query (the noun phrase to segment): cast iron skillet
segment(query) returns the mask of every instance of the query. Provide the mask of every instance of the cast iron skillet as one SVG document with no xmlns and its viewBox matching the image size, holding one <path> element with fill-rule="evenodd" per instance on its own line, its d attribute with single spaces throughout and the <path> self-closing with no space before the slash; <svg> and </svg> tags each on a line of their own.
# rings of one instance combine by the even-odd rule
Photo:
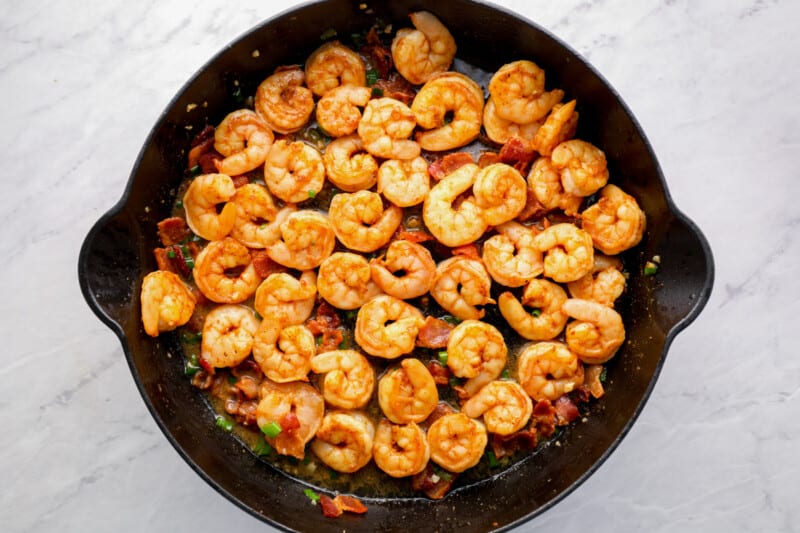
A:
<svg viewBox="0 0 800 533">
<path fill-rule="evenodd" d="M 630 428 L 650 394 L 674 336 L 696 318 L 709 297 L 713 281 L 713 262 L 709 245 L 697 227 L 673 205 L 653 151 L 631 113 L 608 83 L 571 49 L 539 27 L 505 10 L 466 0 L 451 0 L 430 5 L 412 0 L 370 4 L 374 15 L 359 9 L 360 0 L 328 0 L 305 5 L 264 22 L 233 42 L 197 72 L 166 108 L 144 144 L 121 200 L 93 226 L 82 246 L 79 261 L 79 282 L 90 308 L 119 336 L 136 384 L 146 404 L 165 436 L 192 468 L 215 489 L 249 513 L 282 529 L 301 531 L 380 531 L 401 524 L 404 530 L 482 531 L 514 527 L 549 508 L 585 480 L 613 451 Z M 142 276 L 156 268 L 151 250 L 158 245 L 155 224 L 167 215 L 185 168 L 185 151 L 191 138 L 208 123 L 216 124 L 236 106 L 234 80 L 238 80 L 244 95 L 253 94 L 255 86 L 279 65 L 301 63 L 320 43 L 320 34 L 332 27 L 343 37 L 369 27 L 378 16 L 398 27 L 410 26 L 407 14 L 424 8 L 434 12 L 452 32 L 459 46 L 458 57 L 491 72 L 507 61 L 530 58 L 546 70 L 549 87 L 563 87 L 569 98 L 577 98 L 580 115 L 578 136 L 601 147 L 607 155 L 612 181 L 637 198 L 648 217 L 644 241 L 624 257 L 632 275 L 622 308 L 628 339 L 609 366 L 606 397 L 594 403 L 587 423 L 572 426 L 560 437 L 561 447 L 549 446 L 494 478 L 456 490 L 439 502 L 422 499 L 364 499 L 370 509 L 364 516 L 345 515 L 335 520 L 325 519 L 302 494 L 304 485 L 265 464 L 229 434 L 217 429 L 201 393 L 184 377 L 180 348 L 175 334 L 164 334 L 155 340 L 144 334 L 140 320 L 139 290 Z M 657 277 L 642 276 L 643 263 L 657 253 L 663 259 Z M 187 103 L 208 104 L 186 112 Z"/>
</svg>

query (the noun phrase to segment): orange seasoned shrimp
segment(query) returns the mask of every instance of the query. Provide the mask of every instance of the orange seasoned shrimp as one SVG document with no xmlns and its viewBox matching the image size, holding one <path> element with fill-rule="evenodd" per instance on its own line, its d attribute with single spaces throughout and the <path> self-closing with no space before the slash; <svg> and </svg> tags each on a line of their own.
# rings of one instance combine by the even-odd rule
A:
<svg viewBox="0 0 800 533">
<path fill-rule="evenodd" d="M 272 273 L 256 288 L 254 305 L 255 309 L 264 319 L 284 326 L 301 324 L 307 320 L 313 310 L 316 298 L 316 273 L 312 270 L 308 270 L 302 273 L 299 280 L 287 273 Z"/>
<path fill-rule="evenodd" d="M 566 332 L 566 340 L 570 350 L 576 354 L 582 361 L 588 364 L 601 364 L 612 358 L 625 339 L 624 325 L 621 316 L 614 309 L 599 303 L 587 300 L 575 299 L 568 299 L 562 306 L 563 311 L 576 320 L 567 325 Z"/>
<path fill-rule="evenodd" d="M 367 105 L 371 97 L 372 90 L 368 87 L 352 85 L 342 85 L 328 91 L 317 103 L 316 112 L 317 121 L 327 134 L 333 137 L 341 137 L 355 133 L 362 116 L 361 108 Z"/>
<path fill-rule="evenodd" d="M 454 256 L 438 264 L 436 273 L 430 291 L 431 296 L 448 312 L 462 320 L 483 318 L 485 311 L 476 307 L 496 302 L 490 297 L 491 279 L 481 261 L 463 256 Z"/>
<path fill-rule="evenodd" d="M 201 351 L 200 358 L 211 366 L 216 368 L 237 366 L 250 355 L 252 349 L 254 336 L 259 326 L 259 322 L 252 310 L 247 307 L 240 305 L 226 304 L 214 308 L 206 316 L 202 331 Z"/>
<path fill-rule="evenodd" d="M 424 322 L 422 313 L 416 308 L 396 298 L 386 295 L 379 295 L 369 301 L 360 308 L 357 315 L 355 329 L 355 340 L 362 349 L 371 355 L 389 359 L 393 359 L 414 350 L 417 335 Z"/>
<path fill-rule="evenodd" d="M 226 158 L 216 164 L 218 172 L 231 176 L 242 174 L 257 168 L 264 163 L 274 139 L 273 134 L 266 122 L 256 113 L 248 109 L 240 109 L 227 115 L 215 130 L 214 141 L 214 148 Z"/>
<path fill-rule="evenodd" d="M 185 209 L 187 225 L 195 234 L 209 241 L 221 240 L 230 233 L 236 220 L 236 207 L 228 202 L 232 199 L 236 192 L 233 180 L 226 174 L 205 174 L 197 177 L 192 181 L 183 197 L 183 204 Z M 221 211 L 217 212 L 217 204 L 226 203 Z"/>
<path fill-rule="evenodd" d="M 264 437 L 278 454 L 292 456 L 303 460 L 305 456 L 305 445 L 314 437 L 321 425 L 325 410 L 323 396 L 312 386 L 303 382 L 275 383 L 264 379 L 260 391 L 260 400 L 256 412 L 257 424 L 261 429 L 274 423 L 281 426 L 282 431 L 274 437 Z M 283 430 L 283 425 L 291 429 Z"/>
<path fill-rule="evenodd" d="M 483 416 L 483 420 L 489 432 L 501 435 L 509 435 L 523 428 L 530 419 L 533 408 L 531 399 L 526 392 L 518 383 L 511 381 L 492 381 L 481 389 L 462 405 L 462 412 L 473 419 Z"/>
<path fill-rule="evenodd" d="M 500 376 L 506 364 L 508 351 L 502 335 L 499 330 L 490 324 L 476 320 L 466 320 L 456 326 L 450 335 L 447 345 L 447 366 L 455 376 L 469 379 L 462 387 L 468 396 L 473 396 L 486 384 Z"/>
<path fill-rule="evenodd" d="M 281 67 L 272 75 L 267 78 L 258 86 L 255 97 L 255 110 L 274 131 L 280 133 L 290 133 L 303 127 L 308 121 L 313 111 L 314 106 L 313 93 L 304 85 L 305 79 L 305 73 L 298 67 Z"/>
<path fill-rule="evenodd" d="M 364 144 L 358 135 L 351 135 L 331 141 L 326 148 L 323 158 L 328 179 L 333 185 L 347 192 L 353 192 L 371 188 L 377 181 L 378 164 L 371 154 L 365 153 Z"/>
<path fill-rule="evenodd" d="M 584 230 L 588 232 L 595 246 L 604 253 L 611 255 L 615 255 L 633 247 L 641 241 L 646 225 L 645 215 L 634 198 L 623 191 L 615 185 L 607 185 L 601 190 L 598 202 L 581 213 Z"/>
<path fill-rule="evenodd" d="M 219 303 L 239 303 L 248 299 L 256 290 L 261 280 L 253 265 L 249 249 L 237 240 L 227 236 L 224 240 L 210 242 L 196 257 L 193 272 L 193 278 L 198 288 L 209 300 Z M 231 273 L 241 269 L 238 274 Z"/>
<path fill-rule="evenodd" d="M 329 218 L 336 236 L 342 244 L 351 249 L 362 252 L 372 252 L 384 246 L 390 239 L 402 221 L 402 208 L 392 205 L 384 209 L 382 200 L 379 194 L 369 191 L 362 190 L 354 193 L 341 193 L 334 196 L 330 202 L 329 211 Z"/>
<path fill-rule="evenodd" d="M 543 272 L 542 256 L 532 243 L 537 233 L 536 227 L 528 227 L 516 222 L 510 221 L 496 227 L 498 234 L 485 241 L 482 250 L 482 258 L 486 269 L 494 281 L 509 287 L 517 287 L 523 285 Z"/>
<path fill-rule="evenodd" d="M 524 177 L 513 167 L 503 163 L 496 163 L 485 167 L 480 170 L 475 180 L 473 191 L 477 205 L 481 209 L 484 220 L 491 226 L 496 226 L 514 219 L 522 210 L 525 206 L 527 198 L 527 187 Z"/>
<path fill-rule="evenodd" d="M 511 292 L 503 292 L 498 299 L 498 306 L 501 313 L 509 325 L 524 338 L 531 340 L 549 340 L 560 334 L 566 324 L 568 317 L 561 309 L 562 304 L 568 299 L 564 290 L 558 285 L 544 279 L 532 279 L 525 288 L 521 303 Z M 530 313 L 526 307 L 534 308 Z"/>
<path fill-rule="evenodd" d="M 422 203 L 430 190 L 430 177 L 428 171 L 428 165 L 424 158 L 419 157 L 408 160 L 390 159 L 382 163 L 378 170 L 377 185 L 377 192 L 383 195 L 388 200 L 399 207 L 410 207 Z"/>
<path fill-rule="evenodd" d="M 435 421 L 430 427 L 427 434 L 430 451 L 430 459 L 443 468 L 451 472 L 460 473 L 476 465 L 480 460 L 488 442 L 488 438 L 485 426 L 480 422 L 469 417 L 462 413 L 452 413 L 443 416 Z"/>
<path fill-rule="evenodd" d="M 562 185 L 566 192 L 574 195 L 585 196 L 593 194 L 607 184 L 609 176 L 605 154 L 598 148 L 591 144 L 581 140 L 573 139 L 561 143 L 552 151 L 551 160 L 553 168 L 560 173 Z"/>
<path fill-rule="evenodd" d="M 564 394 L 568 393 L 583 384 L 584 378 L 583 366 L 575 354 L 570 351 L 562 342 L 540 342 L 528 345 L 519 355 L 517 362 L 517 373 L 518 381 L 530 397 L 535 400 L 546 400 L 554 401 Z"/>
<path fill-rule="evenodd" d="M 315 268 L 326 258 L 331 254 L 335 246 L 335 236 L 333 228 L 326 216 L 318 212 L 307 210 L 301 210 L 290 214 L 280 226 L 281 239 L 267 248 L 267 253 L 272 260 L 286 267 L 301 270 L 307 270 Z"/>
<path fill-rule="evenodd" d="M 561 209 L 568 215 L 576 215 L 584 197 L 568 193 L 564 190 L 559 172 L 553 166 L 549 157 L 540 157 L 534 163 L 527 177 L 528 184 L 538 201 L 547 209 Z"/>
<path fill-rule="evenodd" d="M 500 144 L 504 144 L 509 141 L 512 137 L 518 137 L 531 144 L 536 136 L 538 131 L 543 123 L 541 120 L 527 123 L 520 123 L 500 117 L 497 113 L 494 99 L 490 97 L 485 104 L 483 114 L 483 125 L 489 138 L 496 143 Z"/>
<path fill-rule="evenodd" d="M 488 226 L 482 211 L 474 197 L 470 197 L 462 201 L 458 207 L 454 208 L 454 202 L 475 183 L 479 170 L 478 166 L 470 163 L 462 166 L 444 178 L 431 189 L 423 204 L 423 219 L 427 228 L 442 243 L 450 247 L 459 246 L 473 242 L 483 235 Z"/>
<path fill-rule="evenodd" d="M 593 272 L 573 282 L 567 284 L 568 291 L 573 298 L 595 301 L 613 308 L 615 300 L 624 292 L 626 284 L 625 276 L 619 270 L 623 267 L 618 259 L 595 254 Z"/>
<path fill-rule="evenodd" d="M 171 331 L 187 323 L 193 314 L 195 307 L 195 298 L 189 289 L 177 275 L 169 271 L 158 270 L 148 274 L 142 281 L 141 292 L 141 312 L 144 329 L 147 334 L 154 337 L 165 331 Z"/>
<path fill-rule="evenodd" d="M 425 365 L 416 358 L 406 358 L 401 361 L 401 367 L 389 370 L 380 378 L 378 386 L 378 398 L 381 409 L 385 416 L 393 422 L 398 424 L 418 422 L 424 421 L 435 409 L 439 400 L 438 391 L 433 377 Z"/>
<path fill-rule="evenodd" d="M 367 416 L 362 413 L 354 411 L 332 411 L 325 414 L 315 439 L 311 444 L 311 448 L 318 458 L 331 468 L 342 473 L 353 473 L 367 464 L 372 459 L 373 440 L 375 432 L 374 425 Z"/>
<path fill-rule="evenodd" d="M 318 374 L 325 374 L 322 384 L 323 396 L 328 404 L 343 409 L 357 409 L 363 407 L 369 402 L 374 388 L 375 378 L 375 373 L 370 363 L 365 356 L 354 350 L 335 350 L 315 355 L 311 360 L 311 370 Z"/>
<path fill-rule="evenodd" d="M 546 116 L 553 106 L 563 98 L 564 92 L 558 88 L 550 92 L 545 91 L 545 72 L 531 61 L 519 60 L 502 66 L 494 75 L 489 82 L 489 92 L 495 103 L 497 114 L 502 118 L 524 124 L 536 121 Z"/>
<path fill-rule="evenodd" d="M 378 468 L 392 477 L 398 478 L 416 475 L 425 469 L 430 457 L 430 450 L 425 433 L 418 425 L 413 422 L 401 425 L 394 424 L 383 418 L 378 425 L 373 443 L 373 458 Z"/>
<path fill-rule="evenodd" d="M 574 281 L 582 277 L 591 271 L 593 267 L 594 251 L 590 235 L 572 224 L 560 223 L 551 226 L 540 233 L 534 238 L 534 245 L 542 252 L 546 254 L 544 260 L 544 275 L 558 282 L 563 283 Z"/>
<path fill-rule="evenodd" d="M 358 133 L 364 144 L 365 149 L 374 156 L 384 158 L 412 159 L 420 155 L 420 146 L 414 141 L 409 139 L 416 125 L 415 115 L 408 106 L 397 100 L 386 97 L 369 100 L 358 126 Z"/>
<path fill-rule="evenodd" d="M 278 211 L 267 189 L 260 185 L 253 183 L 249 183 L 237 189 L 232 201 L 236 208 L 236 221 L 229 235 L 250 248 L 264 248 L 276 242 L 280 237 L 280 224 L 296 209 L 292 206 L 287 206 Z"/>
<path fill-rule="evenodd" d="M 533 148 L 539 153 L 544 156 L 550 156 L 555 148 L 561 143 L 572 138 L 575 134 L 579 115 L 575 110 L 576 100 L 572 100 L 566 104 L 556 104 L 552 109 L 546 120 L 538 130 L 532 141 Z"/>
<path fill-rule="evenodd" d="M 331 41 L 322 45 L 309 56 L 305 64 L 306 82 L 309 88 L 315 95 L 323 97 L 331 90 L 343 85 L 366 86 L 366 67 L 357 53 L 343 45 L 338 41 Z"/>
<path fill-rule="evenodd" d="M 280 322 L 268 319 L 262 321 L 255 335 L 252 353 L 256 362 L 267 377 L 274 382 L 281 383 L 296 381 L 308 381 L 307 375 L 311 369 L 311 357 L 316 354 L 316 343 L 313 333 L 306 327 L 302 325 L 295 325 L 282 327 Z"/>
<path fill-rule="evenodd" d="M 429 251 L 424 247 L 418 244 L 403 240 L 396 240 L 389 245 L 384 256 L 372 259 L 370 265 L 372 279 L 381 290 L 390 295 L 400 299 L 408 299 L 421 296 L 430 290 L 436 271 L 436 265 Z M 395 274 L 402 270 L 401 276 Z"/>
<path fill-rule="evenodd" d="M 468 144 L 476 138 L 480 132 L 483 112 L 483 92 L 476 82 L 464 75 L 456 72 L 446 72 L 432 76 L 419 91 L 412 102 L 411 107 L 418 125 L 426 130 L 416 133 L 416 140 L 423 149 L 431 151 L 441 151 L 453 149 Z M 447 113 L 452 113 L 452 120 L 446 124 Z"/>
<path fill-rule="evenodd" d="M 447 70 L 455 57 L 456 49 L 456 44 L 451 34 L 438 18 L 426 11 L 419 11 L 409 15 L 415 30 L 406 28 L 398 30 L 391 46 L 392 58 L 398 72 L 407 80 L 413 84 L 418 85 L 426 82 L 434 75 Z"/>
<path fill-rule="evenodd" d="M 313 197 L 321 190 L 325 182 L 325 168 L 321 154 L 313 147 L 300 141 L 290 142 L 283 140 L 278 140 L 271 148 L 265 162 L 264 171 L 264 177 L 266 185 L 273 194 L 285 202 L 292 203 L 298 203 Z"/>
<path fill-rule="evenodd" d="M 382 293 L 380 287 L 372 281 L 370 266 L 365 257 L 356 254 L 344 252 L 336 252 L 322 262 L 319 269 L 319 276 L 317 280 L 317 289 L 321 297 L 338 309 L 350 310 L 359 308 L 372 298 Z"/>
</svg>

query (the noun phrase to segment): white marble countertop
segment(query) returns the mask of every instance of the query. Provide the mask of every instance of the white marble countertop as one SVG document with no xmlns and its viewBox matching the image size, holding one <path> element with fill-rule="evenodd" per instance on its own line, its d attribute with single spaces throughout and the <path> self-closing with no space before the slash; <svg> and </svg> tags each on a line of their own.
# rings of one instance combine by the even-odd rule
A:
<svg viewBox="0 0 800 533">
<path fill-rule="evenodd" d="M 673 344 L 652 397 L 628 437 L 593 476 L 558 505 L 519 530 L 562 533 L 591 525 L 592 531 L 800 531 L 800 276 L 798 148 L 800 144 L 800 107 L 794 97 L 800 85 L 800 3 L 792 0 L 567 0 L 552 2 L 498 1 L 543 25 L 587 57 L 621 94 L 641 122 L 659 158 L 676 204 L 703 229 L 714 251 L 717 283 L 705 311 Z M 6 169 L 0 182 L 1 247 L 9 257 L 0 266 L 5 288 L 0 309 L 0 428 L 0 529 L 7 532 L 82 531 L 152 532 L 269 529 L 220 496 L 186 465 L 157 429 L 134 385 L 117 338 L 91 314 L 80 293 L 76 273 L 78 249 L 90 226 L 119 199 L 138 151 L 155 119 L 184 81 L 215 52 L 256 23 L 296 3 L 256 0 L 192 2 L 37 1 L 0 4 L 0 137 Z"/>
</svg>

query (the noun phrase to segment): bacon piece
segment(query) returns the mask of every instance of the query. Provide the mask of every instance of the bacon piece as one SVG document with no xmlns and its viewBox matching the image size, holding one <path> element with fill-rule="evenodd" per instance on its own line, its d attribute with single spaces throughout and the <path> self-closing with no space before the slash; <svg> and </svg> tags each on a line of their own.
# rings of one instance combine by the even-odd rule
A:
<svg viewBox="0 0 800 533">
<path fill-rule="evenodd" d="M 499 152 L 500 162 L 511 165 L 515 168 L 524 176 L 527 174 L 528 168 L 536 152 L 532 148 L 529 143 L 518 137 L 511 137 L 503 146 Z"/>
<path fill-rule="evenodd" d="M 196 164 L 199 165 L 203 174 L 217 173 L 217 162 L 225 158 L 222 155 L 214 150 L 201 154 Z"/>
<path fill-rule="evenodd" d="M 584 382 L 584 384 L 575 389 L 570 393 L 570 397 L 574 403 L 579 404 L 588 402 L 592 395 L 590 391 Z"/>
<path fill-rule="evenodd" d="M 414 243 L 420 243 L 434 240 L 435 239 L 429 232 L 422 230 L 407 230 L 401 226 L 394 236 L 395 240 L 405 240 Z"/>
<path fill-rule="evenodd" d="M 169 246 L 180 243 L 180 242 L 188 237 L 191 233 L 184 219 L 180 217 L 169 217 L 157 223 L 159 237 L 163 246 Z"/>
<path fill-rule="evenodd" d="M 546 399 L 538 401 L 534 406 L 532 415 L 530 425 L 537 433 L 547 437 L 551 436 L 555 430 L 556 422 L 556 412 L 551 402 Z"/>
<path fill-rule="evenodd" d="M 292 433 L 298 429 L 299 429 L 301 425 L 297 416 L 294 411 L 289 411 L 283 416 L 279 422 L 280 427 L 281 425 L 281 430 L 287 433 Z"/>
<path fill-rule="evenodd" d="M 255 399 L 258 395 L 259 383 L 251 376 L 247 375 L 239 378 L 234 385 L 246 399 L 250 400 Z"/>
<path fill-rule="evenodd" d="M 199 163 L 199 160 L 202 155 L 212 150 L 214 145 L 214 138 L 215 128 L 208 124 L 204 129 L 199 132 L 194 138 L 191 143 L 191 147 L 187 159 L 187 168 L 191 169 Z"/>
<path fill-rule="evenodd" d="M 343 511 L 339 508 L 329 496 L 321 494 L 319 500 L 321 505 L 323 516 L 330 518 L 335 518 L 341 515 Z"/>
<path fill-rule="evenodd" d="M 547 214 L 549 210 L 541 204 L 535 195 L 532 189 L 528 187 L 526 190 L 526 203 L 523 209 L 517 217 L 518 221 L 523 222 L 534 219 L 540 218 Z"/>
<path fill-rule="evenodd" d="M 154 248 L 153 253 L 157 264 L 158 270 L 170 271 L 171 272 L 177 274 L 179 273 L 177 267 L 173 263 L 172 259 L 168 255 L 168 249 L 164 248 Z"/>
<path fill-rule="evenodd" d="M 264 278 L 268 277 L 270 274 L 277 273 L 286 272 L 287 268 L 273 261 L 265 250 L 253 250 L 251 252 L 252 262 L 256 272 L 259 277 Z"/>
<path fill-rule="evenodd" d="M 235 416 L 236 420 L 241 424 L 247 426 L 253 426 L 257 424 L 257 414 L 256 416 L 258 400 L 252 399 L 240 402 L 239 408 Z"/>
<path fill-rule="evenodd" d="M 418 491 L 423 491 L 430 499 L 441 499 L 449 491 L 458 475 L 441 469 L 438 474 L 430 461 L 423 471 L 412 477 L 412 489 Z"/>
<path fill-rule="evenodd" d="M 394 99 L 402 102 L 407 105 L 411 104 L 417 92 L 411 84 L 395 72 L 388 75 L 388 79 L 384 74 L 372 87 L 382 90 L 382 96 Z"/>
<path fill-rule="evenodd" d="M 439 181 L 459 168 L 467 164 L 474 163 L 473 156 L 467 152 L 454 152 L 446 155 L 430 164 L 428 169 L 430 176 Z"/>
<path fill-rule="evenodd" d="M 341 511 L 362 514 L 367 513 L 367 508 L 358 498 L 348 495 L 342 495 L 340 494 L 333 498 L 333 502 Z"/>
<path fill-rule="evenodd" d="M 316 337 L 318 334 L 323 336 L 322 341 L 317 347 L 317 353 L 322 353 L 337 349 L 343 340 L 343 334 L 341 330 L 337 329 L 341 324 L 341 320 L 335 309 L 324 300 L 318 306 L 315 318 L 308 320 L 306 325 Z"/>
<path fill-rule="evenodd" d="M 432 360 L 427 363 L 426 367 L 433 377 L 434 381 L 437 385 L 446 385 L 449 383 L 450 373 L 449 369 L 437 361 Z"/>
<path fill-rule="evenodd" d="M 521 449 L 527 450 L 531 450 L 535 449 L 538 443 L 538 439 L 536 431 L 531 429 L 526 429 L 514 433 L 510 435 L 503 435 L 493 434 L 490 445 L 494 454 L 497 459 L 510 455 Z"/>
<path fill-rule="evenodd" d="M 482 152 L 479 158 L 477 163 L 480 168 L 484 168 L 492 164 L 499 163 L 501 162 L 499 154 L 495 152 Z"/>
<path fill-rule="evenodd" d="M 232 178 L 235 188 L 239 188 L 250 183 L 250 178 L 246 173 L 241 175 L 233 176 Z M 215 166 L 219 164 L 215 162 Z"/>
<path fill-rule="evenodd" d="M 323 299 L 318 306 L 316 312 L 316 319 L 329 328 L 335 328 L 341 326 L 341 320 L 335 308 Z M 315 335 L 322 332 L 315 332 L 312 328 L 312 331 Z M 307 324 L 311 328 L 311 323 Z"/>
<path fill-rule="evenodd" d="M 380 39 L 374 26 L 373 26 L 366 35 L 366 43 L 361 52 L 371 58 L 372 66 L 378 71 L 380 78 L 387 78 L 392 71 L 393 64 L 391 51 L 384 46 Z"/>
<path fill-rule="evenodd" d="M 565 394 L 558 398 L 555 402 L 553 406 L 555 408 L 556 416 L 556 424 L 560 426 L 563 425 L 567 425 L 579 417 L 580 417 L 580 413 L 577 407 L 573 402 L 569 395 Z"/>
<path fill-rule="evenodd" d="M 455 412 L 453 408 L 448 404 L 443 402 L 439 402 L 433 411 L 426 420 L 426 424 L 432 424 L 441 417 Z"/>
<path fill-rule="evenodd" d="M 202 369 L 201 369 L 196 372 L 192 378 L 191 382 L 193 386 L 201 390 L 207 390 L 212 386 L 213 382 L 213 376 L 209 373 Z"/>
<path fill-rule="evenodd" d="M 424 323 L 420 329 L 416 341 L 416 346 L 426 348 L 442 348 L 446 347 L 451 332 L 454 328 L 454 326 L 443 320 L 435 318 L 431 316 L 427 316 Z"/>
<path fill-rule="evenodd" d="M 451 249 L 452 255 L 461 255 L 472 259 L 476 259 L 480 260 L 481 258 L 477 246 L 473 243 L 468 244 L 457 247 Z"/>
</svg>

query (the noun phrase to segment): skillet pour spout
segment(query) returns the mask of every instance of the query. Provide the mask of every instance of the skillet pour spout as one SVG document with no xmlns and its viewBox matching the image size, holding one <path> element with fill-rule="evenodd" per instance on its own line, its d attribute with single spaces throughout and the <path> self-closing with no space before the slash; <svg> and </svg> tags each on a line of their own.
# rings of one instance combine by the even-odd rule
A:
<svg viewBox="0 0 800 533">
<path fill-rule="evenodd" d="M 648 216 L 644 241 L 623 256 L 630 275 L 628 291 L 620 304 L 627 331 L 627 341 L 609 365 L 603 408 L 591 402 L 587 422 L 569 427 L 559 437 L 561 447 L 542 446 L 535 454 L 489 479 L 457 488 L 440 502 L 419 498 L 372 498 L 361 495 L 369 510 L 365 515 L 345 515 L 335 520 L 326 519 L 302 494 L 307 485 L 269 466 L 232 435 L 214 428 L 214 415 L 203 396 L 184 375 L 180 344 L 174 332 L 151 338 L 144 333 L 139 316 L 141 279 L 156 266 L 151 250 L 159 245 L 155 223 L 168 216 L 177 187 L 185 174 L 185 152 L 193 136 L 207 124 L 218 124 L 228 112 L 239 107 L 232 93 L 237 86 L 246 96 L 279 65 L 301 64 L 321 44 L 320 36 L 332 27 L 341 39 L 370 27 L 378 17 L 398 28 L 410 26 L 408 15 L 422 4 L 409 0 L 370 4 L 371 14 L 351 0 L 328 0 L 306 4 L 262 23 L 232 42 L 202 68 L 181 88 L 155 124 L 140 153 L 120 202 L 98 221 L 86 237 L 80 253 L 78 271 L 82 292 L 92 311 L 119 336 L 135 382 L 147 406 L 166 438 L 199 476 L 236 505 L 252 515 L 286 531 L 389 531 L 401 523 L 404 530 L 481 531 L 510 529 L 553 506 L 593 473 L 619 444 L 642 409 L 656 381 L 672 339 L 698 316 L 711 294 L 715 269 L 709 244 L 696 225 L 674 206 L 653 150 L 629 109 L 604 79 L 572 49 L 535 24 L 501 8 L 467 0 L 452 0 L 427 7 L 450 29 L 458 44 L 457 59 L 491 73 L 515 59 L 532 59 L 547 72 L 547 84 L 565 89 L 568 98 L 576 98 L 580 115 L 578 136 L 604 149 L 613 182 L 635 197 Z M 644 263 L 660 255 L 660 269 L 654 277 L 643 275 Z M 188 114 L 186 105 L 207 102 Z"/>
</svg>

